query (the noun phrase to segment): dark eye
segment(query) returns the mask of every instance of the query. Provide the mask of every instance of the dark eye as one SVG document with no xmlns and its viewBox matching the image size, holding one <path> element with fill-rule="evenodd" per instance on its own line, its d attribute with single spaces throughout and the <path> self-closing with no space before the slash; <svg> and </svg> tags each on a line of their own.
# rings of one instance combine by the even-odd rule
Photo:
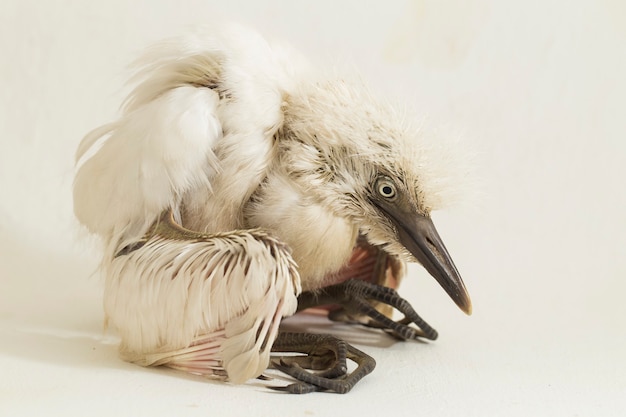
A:
<svg viewBox="0 0 626 417">
<path fill-rule="evenodd" d="M 390 180 L 386 179 L 378 179 L 376 186 L 377 190 L 380 195 L 385 198 L 390 199 L 394 198 L 396 194 L 396 189 L 395 185 Z"/>
</svg>

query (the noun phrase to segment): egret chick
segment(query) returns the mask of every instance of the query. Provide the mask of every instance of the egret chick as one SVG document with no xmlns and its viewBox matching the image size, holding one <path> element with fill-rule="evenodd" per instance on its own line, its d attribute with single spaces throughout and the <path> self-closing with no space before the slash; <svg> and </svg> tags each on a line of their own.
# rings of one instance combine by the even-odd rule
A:
<svg viewBox="0 0 626 417">
<path fill-rule="evenodd" d="M 119 119 L 87 134 L 77 152 L 78 167 L 74 188 L 74 210 L 79 221 L 105 241 L 102 269 L 106 277 L 104 307 L 107 321 L 120 332 L 122 358 L 146 366 L 162 365 L 241 383 L 262 374 L 270 363 L 270 351 L 306 353 L 298 357 L 283 357 L 272 364 L 300 381 L 286 389 L 291 392 L 306 392 L 317 389 L 346 392 L 375 366 L 372 358 L 340 340 L 320 335 L 279 334 L 280 320 L 303 308 L 323 304 L 341 304 L 344 319 L 360 321 L 366 316 L 369 324 L 381 327 L 402 338 L 436 338 L 436 334 L 395 291 L 380 285 L 403 274 L 405 261 L 419 261 L 465 313 L 472 310 L 465 286 L 431 220 L 430 213 L 440 203 L 439 179 L 433 173 L 438 162 L 420 131 L 411 128 L 393 107 L 374 97 L 360 78 L 345 78 L 316 74 L 302 57 L 285 45 L 269 42 L 257 34 L 241 27 L 229 27 L 216 31 L 203 30 L 153 46 L 139 62 L 134 87 Z M 400 310 L 406 318 L 396 322 L 375 308 L 378 303 Z M 357 362 L 358 368 L 347 376 L 346 358 Z"/>
</svg>

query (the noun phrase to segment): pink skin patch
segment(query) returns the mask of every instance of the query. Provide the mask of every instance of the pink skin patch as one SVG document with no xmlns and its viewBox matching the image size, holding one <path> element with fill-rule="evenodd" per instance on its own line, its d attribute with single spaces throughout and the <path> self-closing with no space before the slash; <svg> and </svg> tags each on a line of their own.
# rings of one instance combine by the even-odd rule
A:
<svg viewBox="0 0 626 417">
<path fill-rule="evenodd" d="M 331 277 L 328 280 L 329 285 L 334 285 L 352 279 L 357 279 L 388 287 L 394 289 L 398 288 L 405 269 L 404 264 L 395 257 L 386 253 L 382 248 L 370 245 L 363 236 L 359 236 L 350 259 L 347 264 Z M 303 311 L 308 314 L 312 314 L 327 315 L 329 311 L 337 310 L 341 306 L 333 305 L 328 305 L 311 308 Z"/>
</svg>

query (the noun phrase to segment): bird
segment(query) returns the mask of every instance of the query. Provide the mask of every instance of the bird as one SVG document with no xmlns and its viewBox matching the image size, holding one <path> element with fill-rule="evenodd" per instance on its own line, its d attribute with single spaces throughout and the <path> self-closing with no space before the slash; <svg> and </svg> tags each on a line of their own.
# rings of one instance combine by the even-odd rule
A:
<svg viewBox="0 0 626 417">
<path fill-rule="evenodd" d="M 297 379 L 286 390 L 297 393 L 319 390 L 346 392 L 375 368 L 374 358 L 333 336 L 280 332 L 281 320 L 314 305 L 337 304 L 332 317 L 381 327 L 403 339 L 438 336 L 393 288 L 404 273 L 406 262 L 420 262 L 464 312 L 471 314 L 471 300 L 459 273 L 429 215 L 442 203 L 444 182 L 435 146 L 408 120 L 402 110 L 375 95 L 361 76 L 320 70 L 288 44 L 264 37 L 248 27 L 233 24 L 205 26 L 152 45 L 134 64 L 133 88 L 124 103 L 119 118 L 88 133 L 78 146 L 73 191 L 74 213 L 80 223 L 103 241 L 101 269 L 105 277 L 104 306 L 106 324 L 118 329 L 121 358 L 143 366 L 166 366 L 239 384 L 261 376 L 270 365 Z M 391 307 L 400 310 L 406 318 L 394 322 L 389 315 Z M 357 361 L 357 369 L 348 376 L 345 358 Z M 274 361 L 275 352 L 301 352 L 304 356 L 280 356 Z"/>
</svg>

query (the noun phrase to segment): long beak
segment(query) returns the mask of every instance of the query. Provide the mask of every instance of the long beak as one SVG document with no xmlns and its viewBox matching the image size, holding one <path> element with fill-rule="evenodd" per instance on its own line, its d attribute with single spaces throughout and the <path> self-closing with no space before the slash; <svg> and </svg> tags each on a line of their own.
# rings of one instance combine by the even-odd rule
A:
<svg viewBox="0 0 626 417">
<path fill-rule="evenodd" d="M 430 217 L 418 215 L 409 220 L 405 218 L 401 220 L 392 217 L 398 231 L 398 236 L 401 243 L 425 268 L 437 281 L 462 311 L 469 315 L 472 311 L 471 300 L 460 275 L 453 261 L 439 235 Z"/>
</svg>

